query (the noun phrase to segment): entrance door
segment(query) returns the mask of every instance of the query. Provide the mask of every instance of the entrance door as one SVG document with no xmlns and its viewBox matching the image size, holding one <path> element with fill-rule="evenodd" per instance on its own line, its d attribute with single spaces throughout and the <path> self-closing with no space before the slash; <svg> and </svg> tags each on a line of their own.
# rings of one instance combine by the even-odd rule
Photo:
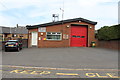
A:
<svg viewBox="0 0 120 80">
<path fill-rule="evenodd" d="M 31 40 L 32 46 L 37 46 L 38 37 L 38 33 L 36 32 L 32 32 L 32 42 Z"/>
<path fill-rule="evenodd" d="M 87 26 L 71 26 L 71 41 L 70 46 L 73 47 L 87 47 Z"/>
</svg>

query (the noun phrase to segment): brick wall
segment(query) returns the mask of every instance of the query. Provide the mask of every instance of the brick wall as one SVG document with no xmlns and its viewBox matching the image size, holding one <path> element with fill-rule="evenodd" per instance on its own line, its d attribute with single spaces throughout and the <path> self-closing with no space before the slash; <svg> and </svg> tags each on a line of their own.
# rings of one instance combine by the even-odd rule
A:
<svg viewBox="0 0 120 80">
<path fill-rule="evenodd" d="M 97 47 L 105 48 L 117 50 L 120 50 L 120 40 L 114 40 L 106 41 L 102 41 L 98 40 L 97 43 Z"/>
<path fill-rule="evenodd" d="M 45 33 L 44 31 L 42 36 L 40 31 L 39 33 L 37 28 L 35 29 L 29 29 L 29 33 L 28 46 L 31 47 L 31 32 L 35 31 L 38 32 L 38 46 L 39 48 L 48 47 L 70 47 L 70 37 L 71 27 L 67 28 L 69 27 L 65 27 L 68 25 L 71 26 L 71 24 L 81 24 L 88 25 L 88 47 L 89 47 L 92 41 L 95 41 L 94 30 L 95 26 L 84 22 L 70 22 L 72 23 L 67 23 L 63 24 L 50 26 L 46 26 L 46 31 Z M 39 40 L 39 36 L 41 38 L 46 38 L 46 32 L 61 32 L 62 34 L 62 40 L 57 40 L 59 41 L 55 40 Z M 63 39 L 63 36 L 64 34 L 69 35 L 69 38 L 67 39 Z M 90 26 L 93 28 L 89 28 Z"/>
<path fill-rule="evenodd" d="M 39 48 L 46 47 L 69 47 L 69 39 L 70 41 L 69 37 L 66 41 L 66 39 L 63 39 L 63 34 L 65 34 L 69 35 L 70 33 L 70 28 L 65 27 L 68 25 L 66 24 L 62 25 L 58 25 L 50 26 L 46 27 L 46 32 L 61 32 L 62 34 L 62 40 L 38 40 L 38 46 Z M 41 32 L 38 32 L 38 36 L 42 38 L 46 38 L 46 33 L 43 34 L 45 35 L 41 35 Z"/>
<path fill-rule="evenodd" d="M 11 36 L 14 34 L 8 34 L 7 37 L 4 37 L 8 40 L 10 39 L 8 38 L 15 39 L 21 38 L 24 39 L 28 39 L 28 34 L 16 34 L 16 37 Z"/>
</svg>

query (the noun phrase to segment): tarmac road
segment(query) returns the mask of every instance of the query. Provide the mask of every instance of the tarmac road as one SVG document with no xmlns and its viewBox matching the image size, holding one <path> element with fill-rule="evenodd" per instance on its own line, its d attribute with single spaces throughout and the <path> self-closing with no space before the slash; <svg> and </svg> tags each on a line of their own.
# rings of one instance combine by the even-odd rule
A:
<svg viewBox="0 0 120 80">
<path fill-rule="evenodd" d="M 2 77 L 5 78 L 45 78 L 118 78 L 118 51 L 110 50 L 106 49 L 92 48 L 79 47 L 81 48 L 32 48 L 24 49 L 19 52 L 2 52 L 2 67 L 3 69 L 1 70 L 3 73 Z"/>
</svg>

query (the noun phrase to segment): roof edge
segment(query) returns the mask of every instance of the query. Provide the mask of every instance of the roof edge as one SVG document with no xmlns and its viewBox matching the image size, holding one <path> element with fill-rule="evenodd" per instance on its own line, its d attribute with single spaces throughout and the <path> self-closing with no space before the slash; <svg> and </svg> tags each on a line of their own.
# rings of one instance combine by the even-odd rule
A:
<svg viewBox="0 0 120 80">
<path fill-rule="evenodd" d="M 64 20 L 53 22 L 46 23 L 35 25 L 29 25 L 25 26 L 28 28 L 26 29 L 32 29 L 40 27 L 44 27 L 49 26 L 62 24 L 66 23 L 79 21 L 88 23 L 94 25 L 98 24 L 97 23 L 97 22 L 92 21 L 79 17 L 81 18 L 77 18 Z"/>
</svg>

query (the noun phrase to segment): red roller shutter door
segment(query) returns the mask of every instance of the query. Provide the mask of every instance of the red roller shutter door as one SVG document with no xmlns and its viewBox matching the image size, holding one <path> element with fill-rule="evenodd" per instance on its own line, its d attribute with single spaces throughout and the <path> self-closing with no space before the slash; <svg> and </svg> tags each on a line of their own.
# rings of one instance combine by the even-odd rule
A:
<svg viewBox="0 0 120 80">
<path fill-rule="evenodd" d="M 87 31 L 87 26 L 71 26 L 71 39 L 70 46 L 73 47 L 87 47 L 87 35 L 88 31 L 87 33 L 88 29 Z"/>
</svg>

